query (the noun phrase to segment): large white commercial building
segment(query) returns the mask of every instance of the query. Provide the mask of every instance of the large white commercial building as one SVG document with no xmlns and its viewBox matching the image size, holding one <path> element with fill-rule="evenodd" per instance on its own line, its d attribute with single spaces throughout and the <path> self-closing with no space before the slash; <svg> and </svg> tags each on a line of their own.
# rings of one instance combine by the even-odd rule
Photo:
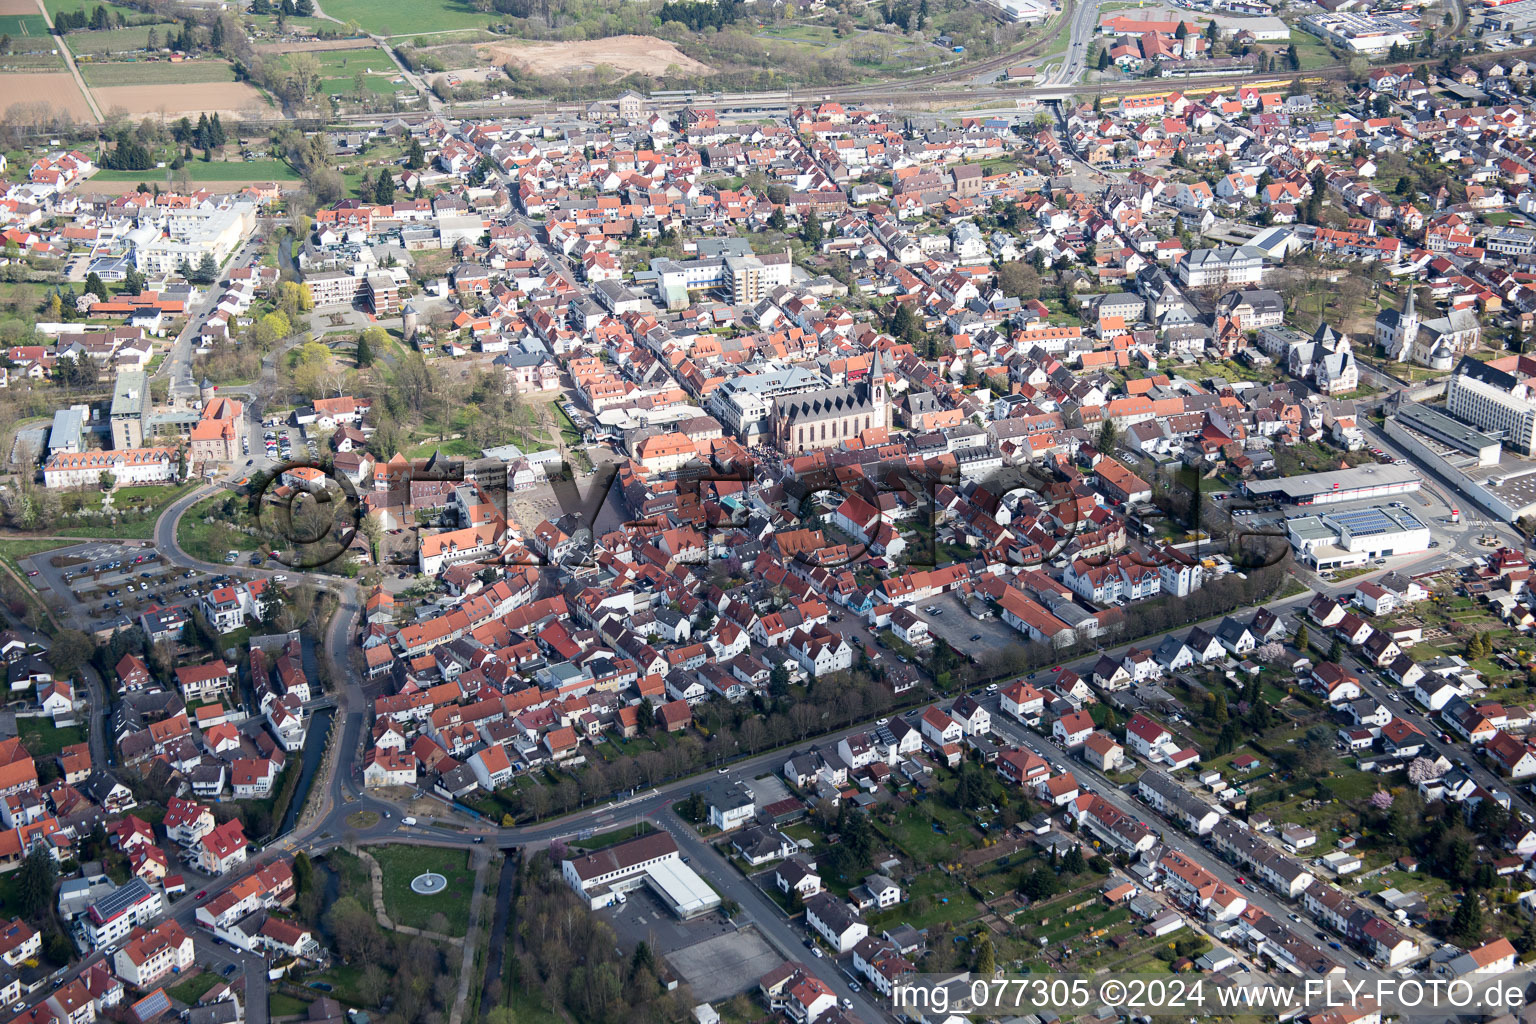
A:
<svg viewBox="0 0 1536 1024">
<path fill-rule="evenodd" d="M 1359 53 L 1376 54 L 1387 50 L 1394 46 L 1405 46 L 1422 37 L 1417 16 L 1401 14 L 1371 14 L 1340 11 L 1331 13 L 1326 12 L 1310 15 L 1302 19 L 1301 26 L 1310 33 Z"/>
<path fill-rule="evenodd" d="M 675 840 L 666 831 L 657 831 L 578 857 L 562 861 L 562 874 L 568 885 L 595 909 L 616 903 L 623 893 L 648 885 L 678 917 L 685 920 L 701 915 L 720 906 L 720 898 L 703 879 L 682 861 Z"/>
<path fill-rule="evenodd" d="M 1335 569 L 1367 564 L 1374 559 L 1429 550 L 1430 538 L 1429 527 L 1403 508 L 1377 507 L 1295 518 L 1286 523 L 1287 535 L 1298 557 L 1307 564 L 1319 569 Z"/>
<path fill-rule="evenodd" d="M 1248 481 L 1243 488 L 1253 497 L 1303 506 L 1341 503 L 1356 500 L 1387 497 L 1419 491 L 1423 481 L 1412 468 L 1391 464 L 1368 464 L 1359 467 L 1262 481 Z"/>
<path fill-rule="evenodd" d="M 168 209 L 153 219 L 141 218 L 140 224 L 126 235 L 135 266 L 145 274 L 167 274 L 175 272 L 182 264 L 195 268 L 205 255 L 210 255 L 220 266 L 254 229 L 256 220 L 255 205 L 245 202 L 236 202 L 226 206 L 216 206 L 209 201 L 196 206 L 182 209 Z"/>
</svg>

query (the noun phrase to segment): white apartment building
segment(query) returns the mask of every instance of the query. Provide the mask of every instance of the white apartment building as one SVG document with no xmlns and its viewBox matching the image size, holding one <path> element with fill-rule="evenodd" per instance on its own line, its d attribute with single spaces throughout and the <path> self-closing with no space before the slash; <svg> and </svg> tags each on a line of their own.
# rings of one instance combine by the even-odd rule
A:
<svg viewBox="0 0 1536 1024">
<path fill-rule="evenodd" d="M 206 254 L 221 266 L 255 228 L 256 210 L 252 203 L 238 202 L 223 207 L 205 202 L 195 207 L 165 210 L 150 222 L 142 218 L 139 225 L 125 235 L 135 265 L 140 271 L 150 275 L 174 273 L 183 263 L 195 268 Z"/>
<path fill-rule="evenodd" d="M 1264 273 L 1264 253 L 1253 246 L 1241 246 L 1192 250 L 1178 264 L 1179 283 L 1191 288 L 1237 286 L 1261 283 Z"/>
<path fill-rule="evenodd" d="M 44 485 L 51 489 L 100 485 L 103 473 L 110 474 L 117 486 L 175 481 L 177 474 L 176 449 L 168 447 L 157 447 L 109 451 L 59 452 L 49 457 L 44 466 Z"/>
</svg>

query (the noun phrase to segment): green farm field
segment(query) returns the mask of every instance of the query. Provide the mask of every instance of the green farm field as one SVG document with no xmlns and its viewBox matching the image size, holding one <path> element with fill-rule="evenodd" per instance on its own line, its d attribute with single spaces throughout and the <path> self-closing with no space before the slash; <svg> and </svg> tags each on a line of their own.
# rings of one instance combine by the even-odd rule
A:
<svg viewBox="0 0 1536 1024">
<path fill-rule="evenodd" d="M 154 28 L 162 41 L 169 27 L 143 25 L 108 30 L 75 32 L 67 35 L 66 40 L 71 51 L 77 55 L 126 53 L 146 49 L 149 32 Z"/>
<path fill-rule="evenodd" d="M 41 14 L 0 15 L 0 34 L 9 35 L 15 40 L 23 40 L 29 38 L 45 38 L 49 36 L 47 24 Z"/>
<path fill-rule="evenodd" d="M 225 60 L 196 60 L 177 63 L 162 61 L 138 61 L 107 63 L 82 63 L 79 69 L 90 87 L 177 85 L 235 81 L 234 68 Z"/>
<path fill-rule="evenodd" d="M 411 88 L 404 81 L 398 82 L 392 81 L 401 74 L 390 57 L 381 47 L 366 49 L 335 50 L 311 52 L 307 55 L 315 58 L 320 68 L 321 90 L 328 95 L 350 94 L 356 91 L 357 76 L 361 75 L 364 90 L 384 95 L 392 95 L 399 90 Z"/>
<path fill-rule="evenodd" d="M 330 0 L 324 6 L 325 13 L 343 22 L 354 21 L 369 33 L 380 35 L 406 35 L 444 30 L 486 27 L 498 17 L 493 13 L 479 11 L 464 0 Z"/>
</svg>

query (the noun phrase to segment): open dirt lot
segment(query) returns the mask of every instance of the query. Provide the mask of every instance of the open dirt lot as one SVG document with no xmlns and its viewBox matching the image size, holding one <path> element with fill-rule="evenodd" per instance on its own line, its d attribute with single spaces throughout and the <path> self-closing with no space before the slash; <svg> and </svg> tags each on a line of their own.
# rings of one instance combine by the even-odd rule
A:
<svg viewBox="0 0 1536 1024">
<path fill-rule="evenodd" d="M 136 117 L 164 114 L 167 118 L 217 112 L 227 117 L 249 113 L 259 117 L 270 115 L 272 108 L 255 88 L 245 83 L 219 82 L 181 85 L 118 86 L 93 89 L 95 97 L 104 113 L 119 107 Z M 56 77 L 68 80 L 70 76 L 65 75 Z"/>
<path fill-rule="evenodd" d="M 94 120 L 94 116 L 70 73 L 7 73 L 0 76 L 0 110 L 19 104 L 47 103 L 58 109 L 66 110 L 71 116 L 84 121 Z"/>
<path fill-rule="evenodd" d="M 674 65 L 684 72 L 706 73 L 711 70 L 708 66 L 683 54 L 674 44 L 652 37 L 624 35 L 589 41 L 563 43 L 553 42 L 529 42 L 512 45 L 498 44 L 479 47 L 479 51 L 499 65 L 510 61 L 531 72 L 542 75 L 558 75 L 605 66 L 622 75 L 635 73 L 659 77 Z"/>
<path fill-rule="evenodd" d="M 0 16 L 11 15 L 34 15 L 39 14 L 38 6 L 34 0 L 0 0 Z"/>
</svg>

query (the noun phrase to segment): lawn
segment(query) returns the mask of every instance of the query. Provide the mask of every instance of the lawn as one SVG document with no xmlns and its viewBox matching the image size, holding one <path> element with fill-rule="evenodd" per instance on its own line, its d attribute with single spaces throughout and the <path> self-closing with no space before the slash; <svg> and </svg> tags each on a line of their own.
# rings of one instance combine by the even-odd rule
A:
<svg viewBox="0 0 1536 1024">
<path fill-rule="evenodd" d="M 924 864 L 938 864 L 956 850 L 969 849 L 976 847 L 974 832 L 958 813 L 943 805 L 940 798 L 931 797 L 925 801 L 905 808 L 896 814 L 893 825 L 879 824 L 877 829 L 888 834 L 893 843 L 916 862 Z M 936 820 L 943 831 L 937 831 L 932 823 Z"/>
<path fill-rule="evenodd" d="M 195 182 L 253 181 L 277 180 L 296 181 L 300 176 L 283 160 L 218 161 L 206 162 L 196 159 L 184 165 L 190 179 Z M 165 169 L 133 171 L 102 170 L 92 177 L 104 181 L 151 181 L 166 173 Z"/>
<path fill-rule="evenodd" d="M 115 491 L 113 505 L 120 519 L 115 523 L 103 522 L 90 518 L 81 521 L 81 525 L 62 525 L 54 531 L 57 535 L 96 538 L 123 538 L 150 539 L 159 514 L 167 506 L 196 487 L 194 483 L 178 485 L 149 485 L 120 487 Z M 103 494 L 97 489 L 88 489 L 81 492 L 69 492 L 82 498 L 77 508 L 85 510 L 100 510 Z"/>
<path fill-rule="evenodd" d="M 212 59 L 201 59 L 177 63 L 166 61 L 136 61 L 105 63 L 84 63 L 79 67 L 89 87 L 97 87 L 190 84 L 237 81 L 232 65 L 227 61 Z"/>
<path fill-rule="evenodd" d="M 371 1005 L 360 990 L 363 968 L 356 965 L 342 965 L 338 964 L 323 972 L 305 977 L 302 983 L 307 987 L 313 987 L 315 982 L 332 986 L 329 991 L 317 989 L 316 991 L 333 997 L 346 1004 L 361 1007 Z"/>
<path fill-rule="evenodd" d="M 302 1016 L 308 1013 L 309 1003 L 281 992 L 272 992 L 269 997 L 269 1017 Z"/>
<path fill-rule="evenodd" d="M 172 998 L 190 1006 L 195 1005 L 201 997 L 218 983 L 220 977 L 211 970 L 202 970 L 197 974 L 166 990 L 167 994 Z"/>
<path fill-rule="evenodd" d="M 494 14 L 477 10 L 466 0 L 329 0 L 324 8 L 326 14 L 342 22 L 355 21 L 367 32 L 381 36 L 403 35 L 452 29 L 485 27 L 498 17 Z"/>
<path fill-rule="evenodd" d="M 654 830 L 648 823 L 643 822 L 611 831 L 598 834 L 586 839 L 580 839 L 569 844 L 570 846 L 592 851 L 602 849 L 641 835 L 647 834 Z"/>
<path fill-rule="evenodd" d="M 871 915 L 869 919 L 872 930 L 906 922 L 916 928 L 923 929 L 942 924 L 957 925 L 976 918 L 978 904 L 965 890 L 961 883 L 934 869 L 917 875 L 906 893 L 906 901 L 888 909 Z"/>
<path fill-rule="evenodd" d="M 58 754 L 64 747 L 86 741 L 87 735 L 83 726 L 55 727 L 49 718 L 17 718 L 18 735 L 33 758 L 45 758 Z"/>
<path fill-rule="evenodd" d="M 254 551 L 260 546 L 257 539 L 220 521 L 208 523 L 203 520 L 216 505 L 221 505 L 226 498 L 225 494 L 217 494 L 193 506 L 182 516 L 178 525 L 178 543 L 190 556 L 209 562 L 222 563 L 228 550 L 244 552 Z"/>
<path fill-rule="evenodd" d="M 430 930 L 432 919 L 440 913 L 446 919 L 441 932 L 453 936 L 463 936 L 467 930 L 469 908 L 473 890 L 473 872 L 468 869 L 466 852 L 462 851 L 413 846 L 381 846 L 368 850 L 382 868 L 385 909 L 395 923 Z M 444 876 L 448 882 L 446 892 L 429 896 L 418 895 L 410 889 L 410 883 L 417 875 L 430 870 Z"/>
<path fill-rule="evenodd" d="M 68 542 L 49 539 L 15 538 L 0 539 L 0 556 L 14 568 L 18 568 L 17 561 L 67 545 Z"/>
<path fill-rule="evenodd" d="M 1302 70 L 1307 70 L 1337 62 L 1337 59 L 1322 40 L 1300 29 L 1292 29 L 1289 42 L 1296 47 Z"/>
</svg>

